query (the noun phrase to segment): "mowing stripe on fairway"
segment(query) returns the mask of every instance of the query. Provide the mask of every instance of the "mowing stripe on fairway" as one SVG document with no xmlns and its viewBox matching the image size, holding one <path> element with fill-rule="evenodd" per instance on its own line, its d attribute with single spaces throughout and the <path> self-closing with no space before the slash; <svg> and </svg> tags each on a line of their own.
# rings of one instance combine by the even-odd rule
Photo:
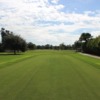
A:
<svg viewBox="0 0 100 100">
<path fill-rule="evenodd" d="M 100 70 L 99 68 L 100 66 L 95 63 L 99 63 L 99 61 L 98 59 L 86 57 L 79 54 L 75 53 L 71 51 L 34 51 L 36 52 L 31 52 L 32 55 L 34 56 L 32 57 L 22 60 L 18 61 L 20 62 L 15 62 L 7 67 L 0 69 L 0 100 L 100 100 Z M 4 66 L 7 66 L 5 63 Z M 38 56 L 35 56 L 33 55 L 37 55 Z"/>
</svg>

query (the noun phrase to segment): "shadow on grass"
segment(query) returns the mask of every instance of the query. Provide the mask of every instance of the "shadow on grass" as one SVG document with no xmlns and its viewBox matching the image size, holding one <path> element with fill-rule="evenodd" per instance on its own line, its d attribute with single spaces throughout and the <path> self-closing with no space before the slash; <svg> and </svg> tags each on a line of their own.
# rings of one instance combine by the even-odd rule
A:
<svg viewBox="0 0 100 100">
<path fill-rule="evenodd" d="M 9 56 L 7 55 L 11 56 L 9 55 L 16 55 L 14 56 L 19 55 L 24 55 L 20 53 L 16 54 L 12 53 L 0 53 L 0 56 Z"/>
</svg>

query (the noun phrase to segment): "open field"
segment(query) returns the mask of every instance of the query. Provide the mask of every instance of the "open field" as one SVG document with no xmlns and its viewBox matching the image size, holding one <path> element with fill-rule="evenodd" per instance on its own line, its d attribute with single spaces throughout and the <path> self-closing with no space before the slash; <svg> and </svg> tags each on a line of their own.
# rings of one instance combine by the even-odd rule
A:
<svg viewBox="0 0 100 100">
<path fill-rule="evenodd" d="M 26 54 L 18 55 L 10 55 L 0 54 L 0 100 L 100 100 L 100 59 L 93 58 L 70 51 L 31 51 L 29 52 L 24 53 Z"/>
</svg>

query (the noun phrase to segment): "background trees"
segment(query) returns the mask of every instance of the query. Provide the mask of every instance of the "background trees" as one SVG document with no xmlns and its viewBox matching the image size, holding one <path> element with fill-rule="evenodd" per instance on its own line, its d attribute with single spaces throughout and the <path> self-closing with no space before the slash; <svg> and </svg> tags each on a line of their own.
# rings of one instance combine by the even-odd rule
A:
<svg viewBox="0 0 100 100">
<path fill-rule="evenodd" d="M 90 33 L 82 33 L 79 39 L 81 41 L 87 42 L 90 38 L 91 40 L 91 36 L 92 37 Z"/>
<path fill-rule="evenodd" d="M 21 37 L 17 35 L 14 35 L 14 33 L 4 29 L 3 27 L 1 30 L 2 44 L 2 46 L 4 50 L 5 52 L 5 50 L 9 50 L 14 52 L 15 55 L 17 51 L 18 53 L 19 51 L 24 52 L 26 51 L 26 47 L 27 45 L 25 40 Z"/>
<path fill-rule="evenodd" d="M 31 50 L 35 50 L 37 48 L 36 45 L 31 42 L 30 41 L 27 45 L 28 49 Z"/>
<path fill-rule="evenodd" d="M 61 50 L 65 50 L 66 49 L 66 45 L 63 43 L 62 42 L 59 46 L 60 51 Z"/>
<path fill-rule="evenodd" d="M 81 51 L 83 52 L 87 52 L 87 50 L 86 46 L 88 42 L 92 37 L 90 33 L 82 33 L 79 39 L 79 40 L 81 43 Z"/>
<path fill-rule="evenodd" d="M 79 39 L 80 40 L 75 41 L 74 45 L 66 45 L 63 43 L 59 44 L 59 46 L 54 46 L 49 44 L 43 45 L 36 45 L 31 42 L 27 43 L 26 42 L 23 38 L 18 35 L 16 35 L 12 32 L 8 30 L 5 30 L 3 27 L 1 30 L 1 36 L 2 40 L 0 44 L 0 52 L 7 51 L 11 51 L 11 52 L 13 51 L 15 55 L 18 52 L 25 52 L 28 48 L 28 50 L 41 49 L 43 50 L 44 49 L 60 50 L 68 50 L 77 49 L 75 50 L 79 51 L 92 54 L 99 55 L 100 55 L 100 36 L 99 36 L 95 38 L 92 37 L 90 33 L 82 33 Z"/>
<path fill-rule="evenodd" d="M 89 40 L 86 46 L 87 50 L 87 53 L 96 54 L 96 55 L 100 55 L 100 36 L 97 37 L 93 39 Z"/>
<path fill-rule="evenodd" d="M 76 51 L 82 51 L 82 41 L 81 43 L 78 39 L 78 41 L 75 41 L 74 45 L 74 49 L 76 49 Z"/>
<path fill-rule="evenodd" d="M 82 33 L 79 39 L 79 40 L 74 43 L 74 46 L 76 50 L 78 49 L 82 49 L 79 51 L 83 51 L 83 52 L 92 54 L 96 55 L 100 55 L 100 36 L 96 37 L 97 38 L 92 38 L 91 34 L 89 33 Z"/>
</svg>

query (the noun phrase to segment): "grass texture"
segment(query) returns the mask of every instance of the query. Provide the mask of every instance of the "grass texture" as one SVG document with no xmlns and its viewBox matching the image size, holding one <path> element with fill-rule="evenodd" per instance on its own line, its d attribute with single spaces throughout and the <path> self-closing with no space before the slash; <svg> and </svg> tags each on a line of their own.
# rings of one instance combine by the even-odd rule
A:
<svg viewBox="0 0 100 100">
<path fill-rule="evenodd" d="M 0 57 L 0 100 L 100 100 L 100 59 L 93 58 L 89 57 L 76 53 L 73 51 L 52 51 L 54 50 L 48 51 L 44 50 L 44 51 L 39 50 L 37 51 L 31 51 L 21 55 L 13 55 L 1 54 Z"/>
</svg>

